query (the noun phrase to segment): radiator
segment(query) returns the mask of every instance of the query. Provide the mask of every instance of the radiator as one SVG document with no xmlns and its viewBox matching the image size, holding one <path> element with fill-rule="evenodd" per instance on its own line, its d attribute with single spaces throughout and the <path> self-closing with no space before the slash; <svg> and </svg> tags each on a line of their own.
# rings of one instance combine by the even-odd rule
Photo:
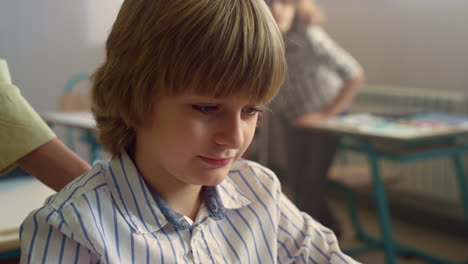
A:
<svg viewBox="0 0 468 264">
<path fill-rule="evenodd" d="M 360 92 L 357 96 L 351 110 L 394 115 L 424 111 L 441 111 L 468 114 L 468 94 L 463 91 L 438 91 L 414 88 L 371 85 L 362 88 Z M 461 205 L 458 186 L 452 162 L 449 158 L 411 163 L 403 163 L 383 162 L 381 166 L 390 166 L 402 172 L 402 180 L 390 188 L 417 195 Z M 364 162 L 364 160 L 354 154 L 351 159 Z M 468 157 L 464 157 L 464 165 L 468 171 Z"/>
</svg>

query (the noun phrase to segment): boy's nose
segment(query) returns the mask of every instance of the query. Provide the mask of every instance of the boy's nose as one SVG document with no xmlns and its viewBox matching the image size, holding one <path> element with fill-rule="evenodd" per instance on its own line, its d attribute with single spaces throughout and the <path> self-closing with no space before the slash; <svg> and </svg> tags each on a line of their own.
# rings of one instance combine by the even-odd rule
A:
<svg viewBox="0 0 468 264">
<path fill-rule="evenodd" d="M 215 138 L 215 142 L 220 145 L 222 145 L 230 149 L 238 149 L 242 146 L 244 139 L 243 129 L 242 122 L 240 116 L 232 116 L 228 117 L 225 117 L 223 121 L 219 123 L 219 128 L 217 129 L 217 133 Z"/>
</svg>

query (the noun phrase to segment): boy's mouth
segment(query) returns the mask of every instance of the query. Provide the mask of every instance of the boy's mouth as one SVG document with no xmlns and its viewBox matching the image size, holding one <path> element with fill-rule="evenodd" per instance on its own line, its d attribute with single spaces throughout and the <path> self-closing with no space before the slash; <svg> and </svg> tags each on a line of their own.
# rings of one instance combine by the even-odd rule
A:
<svg viewBox="0 0 468 264">
<path fill-rule="evenodd" d="M 206 163 L 212 166 L 221 167 L 228 165 L 231 162 L 232 158 L 210 158 L 202 156 L 199 156 L 200 159 Z"/>
</svg>

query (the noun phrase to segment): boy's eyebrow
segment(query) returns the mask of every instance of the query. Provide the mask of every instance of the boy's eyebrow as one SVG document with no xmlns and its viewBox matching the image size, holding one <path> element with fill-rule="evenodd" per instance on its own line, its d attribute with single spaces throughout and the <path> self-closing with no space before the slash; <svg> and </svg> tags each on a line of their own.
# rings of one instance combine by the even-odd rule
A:
<svg viewBox="0 0 468 264">
<path fill-rule="evenodd" d="M 186 100 L 189 101 L 198 101 L 196 100 L 204 101 L 208 101 L 206 102 L 200 102 L 203 103 L 211 103 L 215 104 L 219 103 L 223 103 L 227 100 L 229 100 L 228 97 L 214 97 L 206 95 L 188 94 L 190 95 L 184 95 Z M 260 107 L 266 107 L 263 103 L 259 102 L 249 102 L 247 98 L 246 101 L 246 105 L 257 105 Z"/>
<path fill-rule="evenodd" d="M 271 113 L 272 111 L 268 106 L 264 104 L 260 104 L 258 107 L 260 111 L 264 112 L 268 112 Z"/>
</svg>

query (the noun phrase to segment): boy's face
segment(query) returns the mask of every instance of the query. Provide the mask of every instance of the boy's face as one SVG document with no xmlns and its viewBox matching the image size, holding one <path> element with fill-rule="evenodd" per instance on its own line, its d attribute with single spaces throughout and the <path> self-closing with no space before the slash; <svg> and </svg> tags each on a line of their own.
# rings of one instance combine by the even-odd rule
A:
<svg viewBox="0 0 468 264">
<path fill-rule="evenodd" d="M 154 175 L 155 179 L 145 179 L 157 183 L 160 188 L 161 183 L 177 185 L 202 185 L 211 186 L 216 185 L 223 181 L 234 161 L 240 157 L 251 143 L 256 127 L 260 106 L 250 103 L 248 98 L 234 97 L 219 99 L 191 94 L 183 94 L 175 96 L 165 96 L 157 99 L 152 108 L 151 116 L 145 125 L 137 129 L 137 141 L 135 150 L 136 164 L 145 177 L 152 177 L 148 174 Z M 144 159 L 144 164 L 138 162 Z"/>
</svg>

